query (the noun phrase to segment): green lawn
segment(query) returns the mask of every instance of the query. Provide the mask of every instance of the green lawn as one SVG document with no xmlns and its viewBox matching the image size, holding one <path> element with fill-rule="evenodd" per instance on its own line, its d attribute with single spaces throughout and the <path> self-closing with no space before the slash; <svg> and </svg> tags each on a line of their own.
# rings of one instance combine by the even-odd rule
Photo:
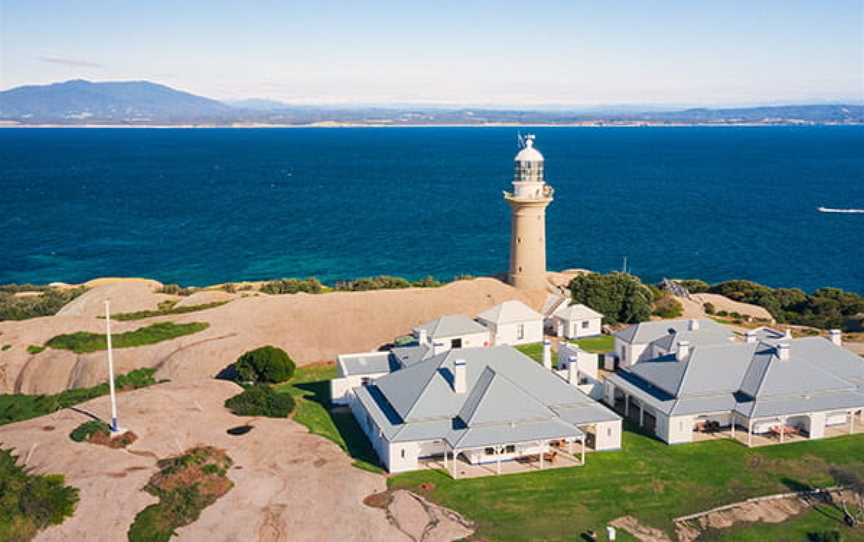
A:
<svg viewBox="0 0 864 542">
<path fill-rule="evenodd" d="M 600 335 L 598 336 L 585 338 L 574 341 L 580 346 L 580 348 L 588 352 L 597 353 L 603 353 L 612 351 L 614 348 L 614 338 L 610 335 Z"/>
<path fill-rule="evenodd" d="M 378 465 L 377 457 L 367 438 L 349 410 L 345 407 L 331 408 L 330 401 L 329 380 L 336 378 L 336 367 L 331 364 L 320 364 L 302 367 L 298 367 L 292 379 L 285 383 L 274 386 L 278 391 L 291 394 L 297 403 L 293 419 L 308 428 L 310 432 L 326 438 L 336 443 L 354 459 L 356 467 L 375 472 L 385 472 Z"/>
<path fill-rule="evenodd" d="M 570 341 L 579 345 L 579 347 L 587 352 L 598 353 L 603 353 L 612 351 L 614 347 L 614 338 L 610 335 L 599 335 L 601 336 L 591 337 Z M 515 346 L 516 349 L 539 363 L 542 363 L 543 342 Z M 556 360 L 553 359 L 553 365 Z"/>
<path fill-rule="evenodd" d="M 700 537 L 699 542 L 810 542 L 809 534 L 818 532 L 837 531 L 841 533 L 843 542 L 864 542 L 864 528 L 849 529 L 842 522 L 842 514 L 834 507 L 827 505 L 820 505 L 779 525 L 763 523 L 737 525 L 729 529 L 711 531 Z"/>
<path fill-rule="evenodd" d="M 419 471 L 397 475 L 388 479 L 391 487 L 412 489 L 478 522 L 478 538 L 499 541 L 546 540 L 573 540 L 589 528 L 600 532 L 610 520 L 628 514 L 636 517 L 645 524 L 673 533 L 671 519 L 751 497 L 777 493 L 808 485 L 825 486 L 833 483 L 828 471 L 830 465 L 843 465 L 864 474 L 864 435 L 754 449 L 750 449 L 731 441 L 717 441 L 671 446 L 630 431 L 625 431 L 622 451 L 590 454 L 586 466 L 531 473 L 454 481 L 440 471 Z M 776 533 L 799 528 L 791 523 L 774 526 Z M 432 491 L 425 491 L 418 486 L 424 482 L 433 484 Z"/>
<path fill-rule="evenodd" d="M 176 324 L 172 322 L 161 322 L 131 331 L 112 335 L 112 343 L 114 348 L 127 348 L 152 344 L 199 332 L 208 328 L 210 324 L 197 322 L 182 324 Z M 75 333 L 56 336 L 46 341 L 46 346 L 55 349 L 67 349 L 79 354 L 107 350 L 107 342 L 106 335 L 87 332 L 77 332 Z"/>
</svg>

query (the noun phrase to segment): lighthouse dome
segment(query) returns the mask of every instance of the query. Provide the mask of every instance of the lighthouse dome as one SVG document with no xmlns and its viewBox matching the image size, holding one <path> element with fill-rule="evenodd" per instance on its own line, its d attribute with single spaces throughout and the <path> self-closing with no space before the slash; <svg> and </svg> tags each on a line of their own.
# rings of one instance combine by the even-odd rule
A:
<svg viewBox="0 0 864 542">
<path fill-rule="evenodd" d="M 544 162 L 544 157 L 534 146 L 534 135 L 529 135 L 525 137 L 524 146 L 517 154 L 513 160 L 517 162 Z"/>
</svg>

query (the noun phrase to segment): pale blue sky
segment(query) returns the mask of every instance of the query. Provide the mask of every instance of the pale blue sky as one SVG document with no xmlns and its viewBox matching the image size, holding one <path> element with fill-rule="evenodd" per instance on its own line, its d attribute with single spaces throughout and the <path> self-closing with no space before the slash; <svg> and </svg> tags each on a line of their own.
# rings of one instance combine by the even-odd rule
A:
<svg viewBox="0 0 864 542">
<path fill-rule="evenodd" d="M 218 99 L 257 97 L 302 103 L 424 103 L 494 105 L 700 104 L 715 105 L 864 100 L 864 0 L 850 1 L 504 1 L 346 2 L 326 1 L 262 1 L 0 0 L 0 89 L 77 78 L 96 80 L 147 79 Z"/>
</svg>

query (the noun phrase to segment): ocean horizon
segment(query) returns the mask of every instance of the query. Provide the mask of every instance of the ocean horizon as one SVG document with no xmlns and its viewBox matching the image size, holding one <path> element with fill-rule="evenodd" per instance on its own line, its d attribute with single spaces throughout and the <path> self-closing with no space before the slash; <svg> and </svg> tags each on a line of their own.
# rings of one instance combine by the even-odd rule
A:
<svg viewBox="0 0 864 542">
<path fill-rule="evenodd" d="M 232 281 L 315 276 L 326 282 L 379 274 L 448 279 L 459 274 L 492 275 L 508 269 L 510 214 L 500 192 L 510 189 L 517 131 L 537 134 L 537 147 L 546 157 L 546 179 L 557 191 L 547 214 L 548 269 L 585 268 L 601 272 L 621 269 L 626 256 L 629 270 L 649 282 L 669 277 L 717 281 L 741 277 L 770 285 L 807 289 L 831 286 L 864 293 L 864 214 L 821 213 L 818 208 L 864 208 L 864 126 L 782 127 L 488 127 L 308 128 L 209 128 L 205 130 L 174 128 L 85 128 L 0 130 L 0 282 L 82 282 L 99 276 L 139 276 L 197 286 Z"/>
</svg>

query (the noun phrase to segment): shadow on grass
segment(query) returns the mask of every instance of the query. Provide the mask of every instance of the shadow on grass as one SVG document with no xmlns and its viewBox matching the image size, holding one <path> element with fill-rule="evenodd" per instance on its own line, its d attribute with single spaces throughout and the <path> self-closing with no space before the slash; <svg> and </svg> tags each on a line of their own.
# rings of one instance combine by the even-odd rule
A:
<svg viewBox="0 0 864 542">
<path fill-rule="evenodd" d="M 368 439 L 355 419 L 349 408 L 344 406 L 335 406 L 330 402 L 329 381 L 324 380 L 294 384 L 294 388 L 304 391 L 303 398 L 308 401 L 316 403 L 326 412 L 343 442 L 338 442 L 352 458 L 360 462 L 359 467 L 368 470 L 380 471 L 378 458 Z M 312 431 L 317 433 L 314 428 L 310 427 Z M 370 466 L 375 468 L 369 470 Z"/>
<path fill-rule="evenodd" d="M 826 518 L 835 521 L 841 525 L 845 525 L 845 515 L 841 506 L 836 502 L 830 492 L 821 494 L 804 497 L 804 500 L 810 504 L 812 510 Z M 780 481 L 791 491 L 799 493 L 814 492 L 817 488 L 810 484 L 787 478 L 784 478 Z"/>
</svg>

